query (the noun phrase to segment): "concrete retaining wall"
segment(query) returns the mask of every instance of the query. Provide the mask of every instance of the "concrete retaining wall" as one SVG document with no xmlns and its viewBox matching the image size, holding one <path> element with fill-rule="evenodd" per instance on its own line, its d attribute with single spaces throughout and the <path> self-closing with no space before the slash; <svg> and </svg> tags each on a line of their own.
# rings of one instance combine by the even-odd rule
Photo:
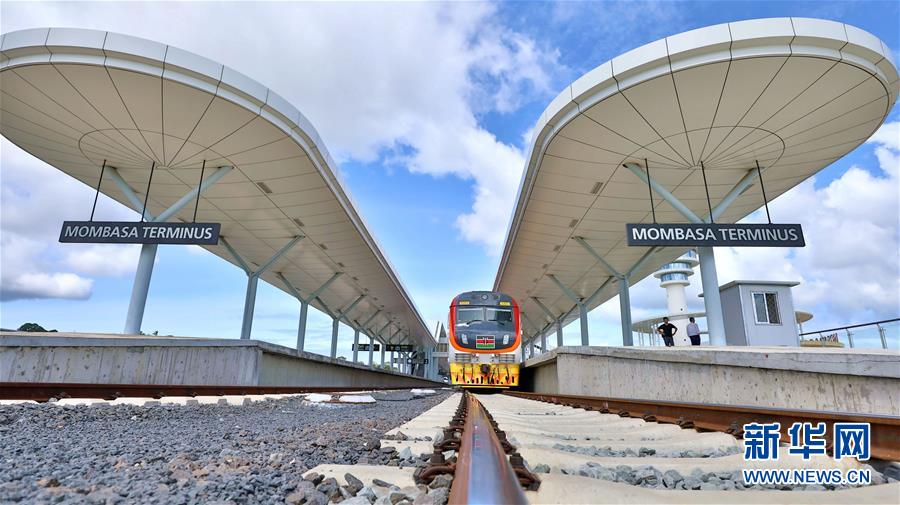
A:
<svg viewBox="0 0 900 505">
<path fill-rule="evenodd" d="M 720 348 L 668 349 L 605 347 L 563 347 L 527 361 L 522 384 L 531 391 L 561 394 L 695 402 L 895 415 L 900 415 L 900 352 L 871 350 L 776 348 Z"/>
<path fill-rule="evenodd" d="M 243 385 L 355 387 L 433 387 L 439 384 L 416 377 L 383 370 L 374 370 L 365 365 L 330 358 L 253 340 L 205 339 L 174 337 L 130 337 L 115 335 L 2 332 L 0 336 L 0 382 L 226 385 Z"/>
</svg>

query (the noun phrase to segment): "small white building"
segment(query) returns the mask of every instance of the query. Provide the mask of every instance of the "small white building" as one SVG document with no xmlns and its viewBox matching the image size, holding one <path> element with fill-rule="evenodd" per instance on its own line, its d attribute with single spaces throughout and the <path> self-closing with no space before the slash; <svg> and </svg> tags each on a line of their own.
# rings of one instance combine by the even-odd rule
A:
<svg viewBox="0 0 900 505">
<path fill-rule="evenodd" d="M 758 281 L 736 280 L 719 287 L 724 319 L 727 345 L 732 346 L 799 346 L 799 337 L 791 288 L 800 283 L 789 281 Z"/>
</svg>

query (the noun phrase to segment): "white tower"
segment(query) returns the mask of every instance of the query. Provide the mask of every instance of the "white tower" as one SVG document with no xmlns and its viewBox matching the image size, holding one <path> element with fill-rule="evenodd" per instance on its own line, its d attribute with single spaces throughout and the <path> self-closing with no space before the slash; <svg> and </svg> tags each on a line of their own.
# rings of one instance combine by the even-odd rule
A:
<svg viewBox="0 0 900 505">
<path fill-rule="evenodd" d="M 667 290 L 667 309 L 669 319 L 678 329 L 674 339 L 675 345 L 691 345 L 685 329 L 689 321 L 685 315 L 687 311 L 685 288 L 690 284 L 688 277 L 694 274 L 693 268 L 700 264 L 696 251 L 690 250 L 674 261 L 664 265 L 652 275 L 661 280 L 659 285 Z"/>
</svg>

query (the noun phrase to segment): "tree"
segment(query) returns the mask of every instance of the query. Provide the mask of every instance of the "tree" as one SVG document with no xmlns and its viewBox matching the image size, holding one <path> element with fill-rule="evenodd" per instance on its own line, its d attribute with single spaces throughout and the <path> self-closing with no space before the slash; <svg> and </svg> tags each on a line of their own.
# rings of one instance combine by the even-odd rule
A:
<svg viewBox="0 0 900 505">
<path fill-rule="evenodd" d="M 18 329 L 18 331 L 27 332 L 47 332 L 47 330 L 40 325 L 36 323 L 28 322 L 30 323 L 25 323 L 21 325 Z"/>
</svg>

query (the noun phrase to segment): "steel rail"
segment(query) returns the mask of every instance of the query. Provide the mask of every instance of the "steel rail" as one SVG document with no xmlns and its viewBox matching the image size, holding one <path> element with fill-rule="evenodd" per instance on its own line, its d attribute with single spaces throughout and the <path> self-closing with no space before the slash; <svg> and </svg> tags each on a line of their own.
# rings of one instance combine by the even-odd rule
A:
<svg viewBox="0 0 900 505">
<path fill-rule="evenodd" d="M 300 386 L 253 386 L 231 385 L 184 385 L 162 384 L 104 384 L 70 383 L 0 382 L 0 400 L 32 400 L 44 402 L 52 398 L 97 398 L 112 400 L 121 397 L 142 397 L 159 398 L 167 396 L 213 396 L 259 394 L 278 394 L 359 391 L 407 389 L 411 386 L 384 387 L 316 386 L 312 387 Z"/>
<path fill-rule="evenodd" d="M 744 424 L 778 422 L 784 440 L 788 435 L 788 430 L 794 422 L 825 422 L 827 447 L 831 451 L 834 422 L 862 422 L 870 424 L 871 458 L 893 461 L 900 461 L 900 417 L 884 415 L 774 408 L 734 405 L 597 397 L 505 391 L 506 395 L 598 411 L 663 423 L 678 424 L 681 428 L 725 432 L 742 439 Z"/>
<path fill-rule="evenodd" d="M 466 392 L 467 413 L 460 439 L 460 446 L 455 468 L 455 473 L 448 501 L 449 505 L 503 504 L 510 505 L 524 504 L 528 503 L 518 478 L 495 432 L 493 424 L 486 411 L 479 401 L 470 393 Z"/>
</svg>

